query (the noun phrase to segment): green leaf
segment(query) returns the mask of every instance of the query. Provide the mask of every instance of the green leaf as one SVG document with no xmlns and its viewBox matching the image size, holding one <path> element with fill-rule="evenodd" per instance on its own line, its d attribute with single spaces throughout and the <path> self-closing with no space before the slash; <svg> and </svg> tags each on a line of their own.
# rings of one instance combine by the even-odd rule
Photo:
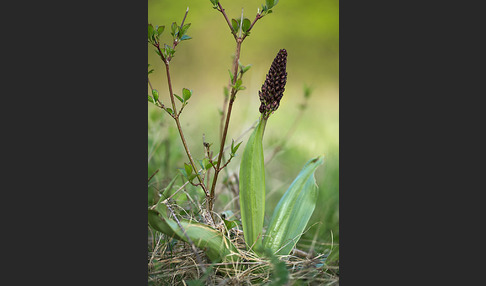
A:
<svg viewBox="0 0 486 286">
<path fill-rule="evenodd" d="M 251 25 L 251 21 L 247 18 L 246 17 L 243 21 L 243 23 L 242 28 L 243 32 L 247 32 L 249 29 Z"/>
<path fill-rule="evenodd" d="M 265 176 L 263 150 L 263 144 L 262 144 L 264 129 L 266 123 L 265 119 L 260 121 L 250 136 L 243 152 L 240 166 L 239 177 L 240 203 L 241 219 L 245 241 L 248 247 L 253 247 L 254 250 L 258 252 L 261 250 L 262 242 L 261 236 L 262 236 L 264 216 L 265 206 Z"/>
<path fill-rule="evenodd" d="M 242 80 L 240 79 L 238 79 L 235 84 L 234 87 L 237 90 L 243 90 L 247 88 L 245 87 L 240 85 L 242 85 Z"/>
<path fill-rule="evenodd" d="M 209 162 L 211 161 L 207 158 L 206 157 L 203 161 L 204 165 L 204 167 L 206 170 L 216 165 L 216 162 Z"/>
<path fill-rule="evenodd" d="M 204 158 L 201 162 L 201 166 L 203 169 L 207 169 L 212 166 L 211 165 L 211 164 L 208 158 Z"/>
<path fill-rule="evenodd" d="M 176 32 L 178 27 L 176 22 L 173 22 L 171 26 L 171 34 L 174 38 L 176 36 Z"/>
<path fill-rule="evenodd" d="M 154 104 L 155 104 L 155 102 L 152 96 L 148 95 L 148 102 L 150 102 Z"/>
<path fill-rule="evenodd" d="M 222 233 L 206 225 L 199 223 L 183 219 L 179 219 L 180 223 L 186 233 L 184 233 L 175 220 L 167 218 L 167 208 L 164 204 L 160 204 L 160 207 L 156 210 L 148 209 L 148 221 L 150 226 L 154 229 L 167 235 L 183 241 L 188 242 L 187 235 L 196 246 L 202 249 L 204 249 L 207 255 L 212 262 L 228 261 L 232 260 L 232 254 L 237 252 L 236 248 L 229 239 L 222 235 Z"/>
<path fill-rule="evenodd" d="M 149 42 L 153 42 L 153 40 L 154 28 L 152 24 L 148 24 L 148 40 Z"/>
<path fill-rule="evenodd" d="M 196 178 L 197 175 L 196 174 L 192 174 L 188 176 L 188 179 L 191 183 L 193 179 Z"/>
<path fill-rule="evenodd" d="M 189 24 L 185 24 L 180 30 L 178 36 L 179 34 L 179 37 L 183 36 L 187 31 L 191 24 L 192 23 L 187 23 Z"/>
<path fill-rule="evenodd" d="M 242 142 L 242 141 L 238 143 L 234 148 L 232 146 L 232 150 L 233 156 L 237 151 L 238 149 Z"/>
<path fill-rule="evenodd" d="M 232 19 L 231 21 L 232 25 L 234 31 L 237 32 L 239 28 L 239 23 L 236 19 Z"/>
<path fill-rule="evenodd" d="M 159 37 L 161 36 L 165 28 L 165 26 L 160 26 L 159 28 L 158 26 L 157 33 Z"/>
<path fill-rule="evenodd" d="M 263 13 L 267 11 L 267 6 L 262 4 L 262 14 L 265 14 Z"/>
<path fill-rule="evenodd" d="M 184 163 L 184 168 L 188 176 L 190 176 L 191 175 L 193 170 L 192 166 L 186 163 Z"/>
<path fill-rule="evenodd" d="M 181 103 L 185 101 L 180 97 L 178 95 L 174 94 L 174 95 Z"/>
<path fill-rule="evenodd" d="M 192 39 L 191 37 L 187 35 L 183 35 L 180 40 L 182 41 Z"/>
<path fill-rule="evenodd" d="M 184 101 L 188 101 L 191 97 L 192 95 L 192 91 L 185 88 L 183 88 L 183 95 Z"/>
<path fill-rule="evenodd" d="M 223 220 L 223 221 L 225 225 L 228 230 L 232 228 L 236 227 L 239 225 L 235 222 L 237 221 L 232 221 L 224 219 Z"/>
<path fill-rule="evenodd" d="M 274 2 L 274 0 L 265 0 L 267 8 L 270 9 L 275 5 Z"/>
<path fill-rule="evenodd" d="M 238 226 L 237 219 L 233 212 L 230 210 L 228 210 L 221 213 L 221 217 L 225 225 L 228 230 L 230 229 Z"/>
<path fill-rule="evenodd" d="M 238 89 L 242 84 L 242 79 L 238 79 L 235 84 L 235 89 Z"/>
<path fill-rule="evenodd" d="M 270 249 L 277 254 L 282 255 L 288 255 L 300 238 L 315 208 L 317 199 L 317 192 L 318 188 L 316 184 L 314 174 L 316 170 L 323 162 L 323 157 L 320 156 L 310 160 L 306 163 L 301 171 L 280 200 L 272 216 L 263 242 L 265 247 Z"/>
<path fill-rule="evenodd" d="M 170 108 L 166 108 L 167 112 L 171 115 L 173 114 L 173 110 Z"/>
<path fill-rule="evenodd" d="M 213 8 L 217 7 L 218 5 L 219 0 L 210 0 L 213 5 Z"/>
<path fill-rule="evenodd" d="M 242 67 L 242 73 L 244 73 L 248 71 L 251 67 L 252 66 L 250 63 L 249 65 Z"/>
<path fill-rule="evenodd" d="M 233 83 L 234 77 L 233 73 L 228 69 L 229 75 L 230 75 L 231 83 Z"/>
<path fill-rule="evenodd" d="M 183 240 L 183 238 L 178 236 L 177 232 L 173 231 L 169 224 L 167 224 L 165 220 L 160 218 L 159 216 L 159 212 L 155 210 L 149 209 L 148 212 L 148 222 L 150 226 L 154 229 L 167 235 L 171 237 L 175 237 L 176 239 Z"/>
<path fill-rule="evenodd" d="M 159 94 L 157 90 L 155 89 L 152 90 L 152 95 L 155 101 L 157 101 L 159 97 Z"/>
</svg>

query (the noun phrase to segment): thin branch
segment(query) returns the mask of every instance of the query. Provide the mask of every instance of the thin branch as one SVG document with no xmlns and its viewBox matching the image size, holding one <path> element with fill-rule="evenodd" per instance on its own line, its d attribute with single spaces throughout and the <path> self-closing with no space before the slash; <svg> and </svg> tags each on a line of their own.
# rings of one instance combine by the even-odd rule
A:
<svg viewBox="0 0 486 286">
<path fill-rule="evenodd" d="M 225 143 L 226 138 L 229 125 L 229 122 L 234 101 L 235 101 L 237 91 L 234 87 L 231 89 L 231 96 L 229 101 L 227 114 L 225 122 L 225 126 L 223 130 L 223 135 L 221 141 L 219 154 L 217 164 L 216 171 L 214 175 L 213 181 L 210 193 L 209 203 L 210 211 L 212 211 L 214 196 L 215 188 L 220 169 L 221 164 L 222 156 L 224 152 L 223 150 Z M 241 38 L 237 38 L 237 43 L 234 62 L 233 63 L 233 86 L 236 83 L 237 74 L 238 68 L 238 61 L 240 57 L 241 46 L 242 42 Z"/>
<path fill-rule="evenodd" d="M 181 107 L 180 111 L 178 112 L 177 117 L 180 117 L 180 115 L 182 112 L 182 111 L 187 104 L 183 104 Z"/>
<path fill-rule="evenodd" d="M 219 8 L 217 10 L 222 13 L 229 27 L 231 32 L 235 39 L 237 38 L 236 32 L 234 31 L 230 21 L 229 20 L 225 12 L 225 10 L 222 6 L 220 2 L 218 2 L 218 6 Z"/>
<path fill-rule="evenodd" d="M 183 185 L 170 196 L 162 202 L 165 204 L 180 191 L 190 182 L 188 181 L 186 181 Z"/>
<path fill-rule="evenodd" d="M 178 30 L 182 30 L 185 20 L 189 10 L 189 7 L 187 7 L 184 17 L 180 26 L 180 29 Z M 174 38 L 173 47 L 171 48 L 175 49 L 175 48 L 179 43 L 181 41 L 178 41 L 177 36 L 175 40 Z M 169 58 L 169 62 L 171 60 L 170 56 Z"/>
<path fill-rule="evenodd" d="M 263 18 L 263 16 L 259 13 L 257 13 L 257 14 L 249 29 L 246 32 L 242 39 L 244 40 L 248 35 L 251 30 L 255 24 L 259 19 Z"/>
<path fill-rule="evenodd" d="M 148 179 L 148 182 L 150 182 L 150 181 L 154 176 L 156 174 L 160 171 L 159 170 L 158 168 Z"/>
<path fill-rule="evenodd" d="M 248 133 L 253 129 L 254 129 L 257 124 L 258 124 L 259 120 L 258 120 L 254 122 L 249 128 L 244 131 L 240 135 L 235 141 L 239 141 L 241 139 Z M 223 152 L 230 148 L 230 144 L 228 144 L 223 150 Z M 219 153 L 218 153 L 211 159 L 217 159 L 217 156 L 219 156 Z"/>
<path fill-rule="evenodd" d="M 161 108 L 165 110 L 166 110 L 164 104 L 162 104 L 162 103 L 158 98 L 157 101 L 159 104 L 160 105 L 156 105 L 156 106 Z M 154 90 L 152 86 L 149 77 L 148 79 L 148 83 L 151 89 L 151 92 L 153 92 L 153 90 Z"/>
<path fill-rule="evenodd" d="M 174 118 L 181 138 L 184 148 L 188 157 L 193 170 L 197 170 L 197 169 L 191 154 L 184 136 L 178 115 L 175 103 L 174 95 L 173 93 L 170 75 L 169 64 L 167 63 L 165 64 L 169 90 L 171 100 L 174 114 Z M 201 184 L 202 187 L 207 196 L 209 196 L 209 194 L 206 188 L 203 183 L 203 181 L 199 175 L 200 174 L 196 173 L 196 176 Z"/>
<path fill-rule="evenodd" d="M 233 157 L 234 156 L 230 156 L 230 157 L 226 163 L 219 169 L 219 171 L 223 170 L 229 163 Z"/>
</svg>

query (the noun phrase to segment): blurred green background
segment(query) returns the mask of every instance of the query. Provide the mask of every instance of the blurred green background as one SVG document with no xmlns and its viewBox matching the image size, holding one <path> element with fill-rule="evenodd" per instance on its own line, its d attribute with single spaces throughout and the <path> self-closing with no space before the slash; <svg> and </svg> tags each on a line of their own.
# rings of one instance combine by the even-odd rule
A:
<svg viewBox="0 0 486 286">
<path fill-rule="evenodd" d="M 287 71 L 288 75 L 286 89 L 279 108 L 270 118 L 266 128 L 264 140 L 265 156 L 269 156 L 291 127 L 299 114 L 299 105 L 304 102 L 303 90 L 305 85 L 310 86 L 313 90 L 306 110 L 291 137 L 285 140 L 285 147 L 266 167 L 267 198 L 266 211 L 268 220 L 279 199 L 308 160 L 322 154 L 325 156 L 325 163 L 316 170 L 316 178 L 319 189 L 318 203 L 308 226 L 312 226 L 302 238 L 298 246 L 306 250 L 316 234 L 317 242 L 315 246 L 319 251 L 330 248 L 329 244 L 334 243 L 332 258 L 337 259 L 339 238 L 339 19 L 339 0 L 305 1 L 281 0 L 270 14 L 259 20 L 243 43 L 240 60 L 243 65 L 253 64 L 243 79 L 244 90 L 238 93 L 232 113 L 227 140 L 236 139 L 258 119 L 259 98 L 258 93 L 270 66 L 279 49 L 285 48 L 288 53 Z M 207 142 L 213 143 L 212 151 L 218 152 L 219 122 L 219 111 L 223 104 L 223 88 L 229 81 L 228 69 L 230 69 L 235 49 L 235 41 L 221 13 L 213 9 L 209 0 L 171 0 L 148 0 L 148 23 L 167 26 L 160 42 L 171 44 L 170 26 L 175 20 L 179 25 L 188 6 L 190 10 L 185 22 L 192 24 L 187 33 L 192 39 L 179 44 L 174 58 L 171 63 L 171 74 L 174 93 L 181 95 L 183 87 L 193 90 L 193 94 L 180 119 L 193 156 L 197 159 L 204 158 L 202 142 L 203 133 Z M 163 188 L 187 161 L 173 120 L 159 109 L 148 103 L 148 130 L 149 142 L 148 175 L 159 169 L 152 182 L 153 188 Z M 148 62 L 155 71 L 149 76 L 152 86 L 159 91 L 162 102 L 170 103 L 164 65 L 149 44 Z M 221 2 L 229 18 L 239 18 L 243 7 L 245 17 L 253 21 L 257 11 L 265 1 L 261 0 L 242 1 L 229 0 Z M 231 198 L 228 192 L 219 194 L 216 210 L 221 212 Z M 237 155 L 228 166 L 229 173 L 238 173 L 240 159 Z M 240 154 L 243 149 L 249 134 L 241 138 Z"/>
</svg>

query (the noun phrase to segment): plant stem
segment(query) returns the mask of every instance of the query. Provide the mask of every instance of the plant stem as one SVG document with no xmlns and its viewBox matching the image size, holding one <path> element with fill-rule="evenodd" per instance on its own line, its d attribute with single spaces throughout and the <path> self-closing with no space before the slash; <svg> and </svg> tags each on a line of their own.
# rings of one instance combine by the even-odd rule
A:
<svg viewBox="0 0 486 286">
<path fill-rule="evenodd" d="M 187 7 L 186 11 L 180 26 L 180 30 L 182 29 L 187 15 L 189 10 L 189 7 Z M 179 43 L 178 39 L 176 38 L 173 43 L 173 47 L 171 48 L 175 49 L 175 48 Z M 171 58 L 169 56 L 169 62 Z"/>
<path fill-rule="evenodd" d="M 231 32 L 235 39 L 237 39 L 236 32 L 234 31 L 232 26 L 225 12 L 225 10 L 222 6 L 220 2 L 218 2 L 218 7 L 219 7 L 218 11 L 220 11 L 223 15 L 229 27 Z"/>
<path fill-rule="evenodd" d="M 148 178 L 148 182 L 150 182 L 150 181 L 154 176 L 154 175 L 158 173 L 159 169 L 158 169 Z"/>
<path fill-rule="evenodd" d="M 255 18 L 250 27 L 245 34 L 242 39 L 244 40 L 247 36 L 253 27 L 256 22 L 263 17 L 260 13 L 257 13 L 256 17 Z"/>
<path fill-rule="evenodd" d="M 199 181 L 203 186 L 204 191 L 208 196 L 208 193 L 206 189 L 202 183 L 204 183 L 197 172 L 197 169 L 189 149 L 183 133 L 176 107 L 173 93 L 170 75 L 169 65 L 170 64 L 166 63 L 166 70 L 169 89 L 170 97 L 173 109 L 174 115 L 174 119 L 176 123 L 182 142 L 185 150 L 189 159 L 191 165 Z"/>
<path fill-rule="evenodd" d="M 179 134 L 188 158 L 198 180 L 207 197 L 207 206 L 209 214 L 213 208 L 210 208 L 211 204 L 211 200 L 209 196 L 209 193 L 205 185 L 198 172 L 195 164 L 189 149 L 183 133 L 176 107 L 172 87 L 170 74 L 169 63 L 168 61 L 165 61 L 167 79 L 168 81 L 169 92 L 172 105 L 173 109 L 173 117 L 176 123 Z M 214 220 L 211 214 L 204 217 L 208 220 L 209 225 L 214 225 Z M 160 47 L 159 50 L 160 52 Z"/>
<path fill-rule="evenodd" d="M 221 140 L 220 149 L 216 168 L 214 176 L 210 193 L 209 202 L 209 209 L 211 213 L 214 205 L 214 198 L 215 188 L 218 177 L 221 170 L 220 168 L 223 155 L 224 151 L 224 146 L 227 134 L 232 109 L 236 96 L 237 90 L 233 87 L 231 91 L 227 112 L 223 133 Z M 237 38 L 237 43 L 235 55 L 233 63 L 233 86 L 236 82 L 238 67 L 238 63 L 240 56 L 241 46 L 242 42 L 242 38 Z"/>
</svg>

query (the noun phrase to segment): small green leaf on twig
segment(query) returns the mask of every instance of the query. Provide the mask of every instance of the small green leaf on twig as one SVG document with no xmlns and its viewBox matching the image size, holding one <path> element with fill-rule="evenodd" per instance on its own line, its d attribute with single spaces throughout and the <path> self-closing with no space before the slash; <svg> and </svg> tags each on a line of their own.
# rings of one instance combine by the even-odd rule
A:
<svg viewBox="0 0 486 286">
<path fill-rule="evenodd" d="M 191 24 L 192 23 L 187 23 L 189 24 L 185 24 L 182 28 L 183 29 L 180 29 L 178 36 L 181 37 L 186 33 Z"/>
<path fill-rule="evenodd" d="M 178 95 L 174 94 L 174 96 L 182 103 L 185 101 L 180 97 Z"/>
<path fill-rule="evenodd" d="M 244 73 L 248 71 L 251 67 L 253 65 L 250 64 L 246 66 L 243 66 L 241 70 L 242 70 L 242 73 Z"/>
<path fill-rule="evenodd" d="M 218 4 L 219 0 L 210 0 L 213 5 L 213 8 L 217 8 L 218 6 Z"/>
<path fill-rule="evenodd" d="M 153 41 L 154 28 L 152 24 L 148 24 L 148 41 L 152 43 Z"/>
<path fill-rule="evenodd" d="M 171 26 L 171 34 L 174 38 L 175 36 L 176 38 L 177 30 L 178 27 L 176 22 L 173 22 Z"/>
<path fill-rule="evenodd" d="M 266 1 L 266 5 L 268 9 L 270 9 L 274 7 L 278 2 L 278 0 L 266 0 L 265 3 Z"/>
<path fill-rule="evenodd" d="M 166 108 L 166 110 L 172 117 L 173 113 L 173 112 L 171 108 Z"/>
<path fill-rule="evenodd" d="M 184 102 L 188 101 L 191 97 L 192 95 L 192 91 L 185 88 L 183 88 L 183 96 Z"/>
<path fill-rule="evenodd" d="M 249 29 L 251 25 L 251 21 L 247 18 L 246 17 L 243 21 L 242 29 L 244 33 L 245 32 L 246 33 Z"/>
<path fill-rule="evenodd" d="M 192 39 L 191 37 L 187 35 L 183 35 L 180 40 L 182 41 Z"/>
<path fill-rule="evenodd" d="M 235 89 L 238 89 L 242 84 L 242 80 L 240 79 L 238 79 L 235 84 Z"/>
<path fill-rule="evenodd" d="M 157 28 L 157 33 L 159 37 L 161 36 L 165 28 L 165 26 L 161 26 Z"/>
<path fill-rule="evenodd" d="M 237 91 L 242 90 L 246 89 L 246 87 L 242 86 L 242 80 L 240 79 L 238 79 L 233 87 L 235 88 L 233 89 L 239 90 Z"/>
<path fill-rule="evenodd" d="M 155 102 L 152 96 L 148 95 L 148 102 L 150 102 L 154 104 L 155 104 Z"/>
<path fill-rule="evenodd" d="M 232 72 L 228 69 L 229 74 L 230 76 L 231 82 L 232 84 L 234 80 L 234 76 Z"/>
<path fill-rule="evenodd" d="M 210 167 L 211 167 L 211 164 L 208 158 L 203 158 L 205 159 L 201 160 L 201 167 L 206 170 Z"/>
<path fill-rule="evenodd" d="M 159 97 L 159 94 L 157 90 L 155 89 L 152 90 L 152 95 L 155 101 L 157 101 Z"/>
<path fill-rule="evenodd" d="M 231 148 L 231 155 L 234 156 L 235 156 L 236 153 L 240 145 L 241 145 L 242 141 L 237 144 L 238 145 L 234 146 L 234 140 L 233 140 Z"/>
<path fill-rule="evenodd" d="M 232 19 L 231 21 L 233 30 L 235 31 L 233 32 L 237 32 L 239 28 L 239 24 L 237 20 L 236 19 Z"/>
<path fill-rule="evenodd" d="M 186 173 L 189 177 L 191 175 L 193 170 L 191 165 L 189 165 L 185 163 L 184 164 L 184 168 L 186 172 Z"/>
</svg>

